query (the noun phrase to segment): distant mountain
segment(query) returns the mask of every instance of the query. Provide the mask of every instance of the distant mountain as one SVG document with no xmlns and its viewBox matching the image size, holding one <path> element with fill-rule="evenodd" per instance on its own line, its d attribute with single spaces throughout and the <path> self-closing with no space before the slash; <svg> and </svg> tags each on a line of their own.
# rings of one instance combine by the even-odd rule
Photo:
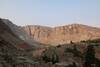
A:
<svg viewBox="0 0 100 67">
<path fill-rule="evenodd" d="M 67 43 L 70 43 L 71 41 L 74 42 L 78 42 L 84 40 L 89 40 L 96 39 L 100 38 L 100 28 L 93 27 L 85 25 L 79 24 L 72 24 L 68 25 L 55 27 L 54 28 L 42 26 L 34 25 L 28 25 L 21 28 L 24 29 L 33 39 L 34 40 L 41 43 L 55 45 Z"/>
</svg>

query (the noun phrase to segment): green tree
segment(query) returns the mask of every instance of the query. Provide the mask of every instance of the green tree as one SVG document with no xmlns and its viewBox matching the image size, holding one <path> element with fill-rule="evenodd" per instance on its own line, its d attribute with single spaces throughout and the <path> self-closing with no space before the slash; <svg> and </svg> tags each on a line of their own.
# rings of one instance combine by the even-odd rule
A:
<svg viewBox="0 0 100 67">
<path fill-rule="evenodd" d="M 93 46 L 92 45 L 88 45 L 90 46 L 87 46 L 87 50 L 85 54 L 85 60 L 84 67 L 95 67 L 93 66 L 95 63 L 95 50 Z"/>
<path fill-rule="evenodd" d="M 77 48 L 75 44 L 73 47 L 73 53 L 74 57 L 79 57 L 81 53 Z"/>
<path fill-rule="evenodd" d="M 74 57 L 82 57 L 82 53 L 77 49 L 76 45 L 74 45 L 72 50 L 72 48 L 66 48 L 65 50 L 66 54 L 68 52 L 72 53 Z"/>
<path fill-rule="evenodd" d="M 42 59 L 46 62 L 52 62 L 54 64 L 58 62 L 59 60 L 59 58 L 56 52 L 56 48 L 54 47 L 50 47 L 44 51 L 42 55 Z"/>
</svg>

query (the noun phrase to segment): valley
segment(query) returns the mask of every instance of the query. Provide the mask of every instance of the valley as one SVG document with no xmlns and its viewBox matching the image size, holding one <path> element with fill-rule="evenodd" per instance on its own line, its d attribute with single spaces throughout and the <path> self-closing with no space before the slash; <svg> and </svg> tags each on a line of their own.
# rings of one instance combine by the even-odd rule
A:
<svg viewBox="0 0 100 67">
<path fill-rule="evenodd" d="M 74 24 L 58 27 L 50 28 L 52 27 L 36 26 L 23 26 L 25 27 L 18 26 L 14 24 L 10 21 L 7 19 L 0 19 L 0 67 L 85 67 L 92 66 L 92 65 L 96 67 L 100 67 L 100 29 L 95 27 L 92 27 L 84 25 L 78 24 Z"/>
</svg>

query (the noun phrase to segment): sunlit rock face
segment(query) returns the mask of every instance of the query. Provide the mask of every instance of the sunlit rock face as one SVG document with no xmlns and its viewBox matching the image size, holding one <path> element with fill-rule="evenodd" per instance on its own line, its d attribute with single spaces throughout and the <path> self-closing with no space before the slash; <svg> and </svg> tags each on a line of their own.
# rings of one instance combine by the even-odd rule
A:
<svg viewBox="0 0 100 67">
<path fill-rule="evenodd" d="M 22 27 L 33 39 L 34 40 L 41 43 L 55 45 L 67 43 L 70 43 L 71 41 L 74 42 L 78 42 L 82 40 L 88 40 L 100 38 L 100 28 L 92 27 L 86 25 L 78 24 L 72 24 L 70 25 L 60 26 L 52 28 L 50 27 L 41 26 L 35 25 L 30 25 Z"/>
</svg>

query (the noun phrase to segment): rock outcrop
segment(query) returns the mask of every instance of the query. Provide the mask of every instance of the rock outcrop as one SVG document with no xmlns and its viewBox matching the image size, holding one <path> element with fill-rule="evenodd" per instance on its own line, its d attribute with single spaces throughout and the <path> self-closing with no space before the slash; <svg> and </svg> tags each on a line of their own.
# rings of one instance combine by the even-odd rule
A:
<svg viewBox="0 0 100 67">
<path fill-rule="evenodd" d="M 42 26 L 34 25 L 30 25 L 22 27 L 33 39 L 34 40 L 41 43 L 55 45 L 67 43 L 70 43 L 71 41 L 74 42 L 78 42 L 84 40 L 89 40 L 96 39 L 100 38 L 100 28 L 93 27 L 85 25 L 79 24 L 70 24 L 72 25 L 67 25 L 63 26 L 55 27 L 54 28 Z"/>
</svg>

